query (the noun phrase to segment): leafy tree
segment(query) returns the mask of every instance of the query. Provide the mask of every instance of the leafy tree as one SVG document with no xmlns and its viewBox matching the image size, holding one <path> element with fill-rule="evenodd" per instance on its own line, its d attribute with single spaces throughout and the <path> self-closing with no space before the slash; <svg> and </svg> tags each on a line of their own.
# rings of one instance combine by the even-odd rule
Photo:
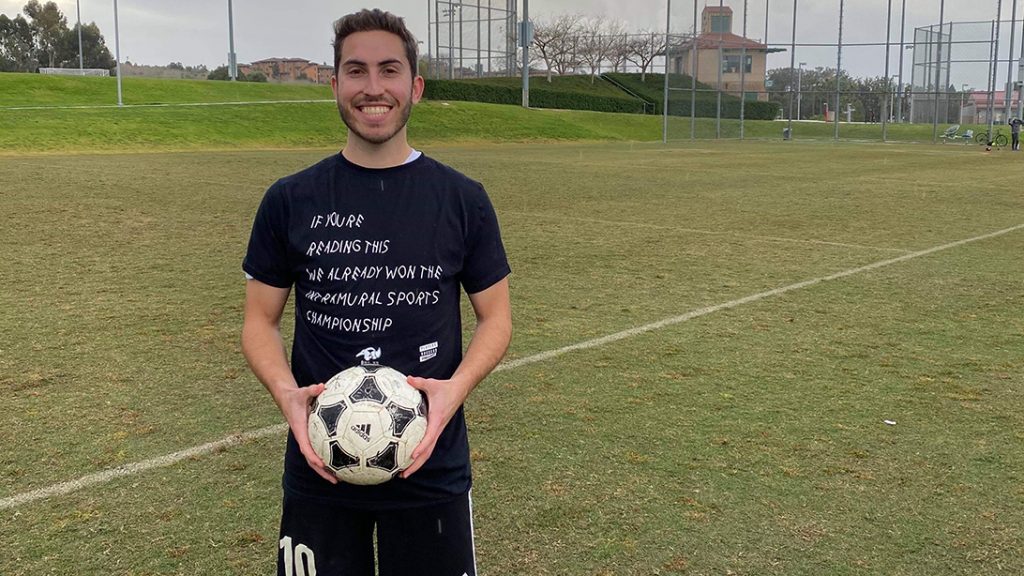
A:
<svg viewBox="0 0 1024 576">
<path fill-rule="evenodd" d="M 82 27 L 82 60 L 85 68 L 105 69 L 109 70 L 115 68 L 116 62 L 105 44 L 105 40 L 97 25 L 93 22 Z M 74 28 L 68 31 L 63 35 L 57 48 L 58 66 L 77 69 L 79 63 L 78 24 Z"/>
<path fill-rule="evenodd" d="M 12 19 L 0 13 L 0 72 L 35 72 L 39 65 L 35 56 L 34 41 L 31 24 L 20 15 Z"/>
<path fill-rule="evenodd" d="M 29 0 L 22 10 L 29 19 L 35 42 L 35 46 L 38 51 L 37 60 L 46 63 L 47 67 L 54 67 L 58 65 L 57 54 L 59 46 L 64 36 L 68 31 L 66 19 L 55 2 L 49 1 L 41 5 L 38 0 Z"/>
<path fill-rule="evenodd" d="M 264 83 L 268 82 L 268 78 L 263 72 L 256 70 L 245 76 L 245 81 L 252 82 L 260 82 Z"/>
<path fill-rule="evenodd" d="M 207 75 L 207 80 L 221 80 L 223 81 L 230 80 L 229 69 L 227 65 L 223 65 L 216 68 Z M 246 81 L 247 79 L 246 75 L 239 70 L 237 74 L 237 81 Z"/>
</svg>

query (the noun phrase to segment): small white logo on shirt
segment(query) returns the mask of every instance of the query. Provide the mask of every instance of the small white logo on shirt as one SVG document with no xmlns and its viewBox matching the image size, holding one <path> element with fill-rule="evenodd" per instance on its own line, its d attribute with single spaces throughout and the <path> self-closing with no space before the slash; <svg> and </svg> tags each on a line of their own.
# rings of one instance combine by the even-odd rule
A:
<svg viewBox="0 0 1024 576">
<path fill-rule="evenodd" d="M 420 354 L 420 362 L 424 362 L 433 358 L 437 355 L 438 344 L 436 341 L 419 347 Z"/>
<path fill-rule="evenodd" d="M 368 363 L 378 359 L 381 357 L 381 351 L 379 347 L 378 348 L 368 347 L 356 354 L 357 357 L 363 358 L 364 362 Z"/>
</svg>

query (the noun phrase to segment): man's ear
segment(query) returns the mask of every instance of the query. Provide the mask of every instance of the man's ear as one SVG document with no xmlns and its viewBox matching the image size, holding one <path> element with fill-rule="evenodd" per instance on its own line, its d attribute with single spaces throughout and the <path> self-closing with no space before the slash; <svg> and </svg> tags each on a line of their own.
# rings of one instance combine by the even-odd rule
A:
<svg viewBox="0 0 1024 576">
<path fill-rule="evenodd" d="M 423 77 L 419 75 L 416 75 L 413 81 L 412 100 L 414 104 L 419 102 L 422 98 L 425 87 L 425 81 Z"/>
</svg>

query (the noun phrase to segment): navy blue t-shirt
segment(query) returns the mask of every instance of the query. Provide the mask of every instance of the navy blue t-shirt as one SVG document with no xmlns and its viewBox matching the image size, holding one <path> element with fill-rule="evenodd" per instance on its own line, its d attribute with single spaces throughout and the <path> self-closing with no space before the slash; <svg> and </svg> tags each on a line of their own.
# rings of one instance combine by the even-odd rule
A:
<svg viewBox="0 0 1024 576">
<path fill-rule="evenodd" d="M 380 352 L 376 361 L 409 375 L 447 380 L 462 360 L 461 289 L 471 294 L 490 287 L 510 273 L 494 210 L 481 184 L 424 155 L 406 164 L 386 169 L 370 169 L 355 165 L 338 153 L 294 175 L 279 180 L 268 189 L 256 215 L 243 270 L 257 281 L 280 288 L 291 288 L 295 304 L 295 330 L 291 360 L 292 371 L 299 386 L 325 382 L 342 369 L 359 364 L 367 348 Z M 433 502 L 465 493 L 471 482 L 468 444 L 464 415 L 461 407 L 443 432 L 429 461 L 408 479 L 399 478 L 377 486 L 331 485 L 310 469 L 290 433 L 285 458 L 284 488 L 292 493 L 367 508 L 403 507 Z"/>
</svg>

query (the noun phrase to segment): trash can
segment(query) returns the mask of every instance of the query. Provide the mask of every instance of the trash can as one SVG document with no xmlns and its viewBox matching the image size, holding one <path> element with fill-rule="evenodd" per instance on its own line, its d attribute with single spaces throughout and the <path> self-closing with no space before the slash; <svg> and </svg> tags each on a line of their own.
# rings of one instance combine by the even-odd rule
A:
<svg viewBox="0 0 1024 576">
<path fill-rule="evenodd" d="M 790 140 L 791 138 L 791 132 L 790 128 L 784 128 L 782 132 L 783 139 L 786 140 Z"/>
</svg>

